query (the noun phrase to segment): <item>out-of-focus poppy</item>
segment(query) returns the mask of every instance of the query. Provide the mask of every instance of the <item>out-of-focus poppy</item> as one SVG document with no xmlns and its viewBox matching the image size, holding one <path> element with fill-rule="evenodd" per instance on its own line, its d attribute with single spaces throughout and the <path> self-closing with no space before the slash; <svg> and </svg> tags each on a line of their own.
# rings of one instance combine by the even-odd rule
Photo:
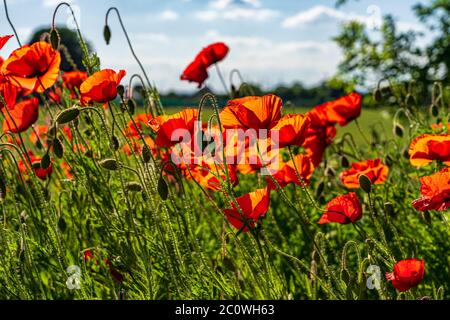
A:
<svg viewBox="0 0 450 320">
<path fill-rule="evenodd" d="M 253 192 L 244 195 L 236 199 L 239 206 L 238 209 L 234 203 L 232 203 L 232 207 L 224 210 L 225 215 L 229 221 L 235 228 L 244 232 L 249 231 L 249 228 L 254 228 L 259 219 L 264 216 L 267 212 L 269 208 L 270 202 L 270 190 L 266 189 L 259 189 Z"/>
<path fill-rule="evenodd" d="M 128 143 L 123 146 L 123 149 L 126 154 L 130 156 L 134 153 L 138 154 L 142 153 L 143 143 L 140 137 L 132 137 L 130 140 L 131 147 Z M 152 138 L 148 136 L 145 136 L 144 139 L 146 144 L 149 148 L 153 156 L 156 157 L 159 155 L 162 155 L 162 152 L 157 146 Z"/>
<path fill-rule="evenodd" d="M 63 172 L 63 173 L 66 177 L 66 178 L 70 180 L 73 179 L 72 167 L 66 162 L 61 162 L 60 166 Z"/>
<path fill-rule="evenodd" d="M 436 124 L 432 124 L 431 127 L 434 131 L 442 131 L 444 130 L 444 126 L 443 123 L 434 123 Z M 447 132 L 448 131 L 450 130 L 450 123 L 447 123 L 446 128 Z"/>
<path fill-rule="evenodd" d="M 0 73 L 0 94 L 3 98 L 5 100 L 6 104 L 10 109 L 13 108 L 14 104 L 16 103 L 17 95 L 18 92 L 17 87 L 12 84 L 3 77 Z M 4 107 L 3 103 L 0 99 L 0 110 Z"/>
<path fill-rule="evenodd" d="M 69 90 L 71 94 L 71 98 L 75 98 L 77 94 L 77 93 L 80 89 L 81 84 L 88 78 L 88 73 L 84 71 L 80 71 L 76 70 L 77 71 L 73 71 L 65 72 L 62 74 L 63 86 Z"/>
<path fill-rule="evenodd" d="M 321 218 L 318 222 L 318 224 L 324 224 L 333 222 L 343 224 L 356 223 L 362 216 L 362 209 L 361 204 L 355 192 L 352 192 L 347 194 L 338 196 L 333 199 L 327 204 L 326 209 Z"/>
<path fill-rule="evenodd" d="M 199 165 L 190 165 L 189 168 L 182 171 L 185 177 L 195 180 L 201 186 L 210 190 L 217 191 L 222 190 L 222 181 L 226 183 L 226 174 L 225 169 L 223 165 L 216 165 L 205 162 Z M 227 165 L 228 174 L 229 176 L 231 185 L 235 186 L 238 182 L 238 178 L 236 172 L 236 168 L 231 165 Z"/>
<path fill-rule="evenodd" d="M 420 178 L 421 186 L 421 194 L 420 198 L 413 201 L 413 206 L 416 210 L 421 211 L 435 210 L 442 211 L 448 209 L 450 206 L 450 168 L 445 168 L 440 171 L 429 176 L 422 177 Z"/>
<path fill-rule="evenodd" d="M 134 122 L 132 120 L 128 121 L 128 123 L 125 134 L 130 137 L 140 137 L 139 132 L 141 132 L 143 128 L 142 125 L 148 126 L 149 121 L 153 119 L 152 115 L 143 113 L 138 115 L 133 118 Z"/>
<path fill-rule="evenodd" d="M 39 114 L 39 102 L 37 98 L 32 98 L 18 103 L 8 112 L 4 109 L 3 111 L 5 119 L 3 123 L 3 133 L 9 132 L 16 133 L 25 131 L 33 124 L 37 121 Z"/>
<path fill-rule="evenodd" d="M 13 37 L 13 35 L 7 35 L 5 36 L 0 36 L 0 49 L 2 49 L 5 44 L 9 41 L 9 39 Z"/>
<path fill-rule="evenodd" d="M 376 159 L 353 163 L 349 169 L 344 171 L 340 174 L 340 178 L 342 182 L 346 187 L 351 189 L 359 187 L 359 176 L 362 174 L 366 175 L 370 180 L 372 184 L 381 184 L 385 182 L 387 178 L 389 172 L 389 168 L 381 163 L 381 159 Z"/>
<path fill-rule="evenodd" d="M 412 142 L 409 148 L 410 161 L 412 165 L 418 167 L 426 165 L 430 163 L 434 160 L 441 161 L 446 165 L 450 165 L 450 134 L 425 134 L 415 138 Z"/>
<path fill-rule="evenodd" d="M 311 113 L 307 115 L 310 120 L 310 124 L 305 134 L 305 140 L 303 146 L 305 152 L 310 158 L 312 162 L 315 167 L 319 166 L 319 165 L 322 160 L 325 151 L 328 145 L 332 143 L 336 135 L 336 128 L 332 125 L 328 126 L 324 126 L 320 125 L 320 122 L 317 122 L 317 117 Z"/>
<path fill-rule="evenodd" d="M 198 109 L 185 109 L 173 115 L 164 115 L 153 118 L 148 123 L 152 130 L 157 134 L 156 143 L 159 147 L 164 147 L 168 148 L 176 144 L 182 140 L 186 141 L 190 138 L 185 135 L 192 135 L 194 131 L 194 124 L 198 116 Z"/>
<path fill-rule="evenodd" d="M 208 76 L 207 69 L 209 66 L 220 61 L 224 59 L 230 49 L 222 42 L 218 42 L 210 45 L 202 49 L 195 58 L 193 62 L 191 62 L 183 72 L 180 79 L 198 83 L 199 89 Z"/>
<path fill-rule="evenodd" d="M 124 275 L 114 268 L 112 264 L 108 258 L 104 258 L 103 261 L 104 265 L 108 267 L 110 275 L 114 278 L 113 279 L 119 283 L 123 282 L 125 278 Z M 98 266 L 100 265 L 99 261 L 102 261 L 101 258 L 96 255 L 89 249 L 84 251 L 83 255 L 85 263 L 93 263 L 93 264 Z"/>
<path fill-rule="evenodd" d="M 425 262 L 423 259 L 409 258 L 398 262 L 394 265 L 393 272 L 389 273 L 388 271 L 386 274 L 386 278 L 388 281 L 392 281 L 394 288 L 401 292 L 404 292 L 412 288 L 417 286 L 423 279 L 425 271 Z"/>
<path fill-rule="evenodd" d="M 122 79 L 126 74 L 126 73 L 123 69 L 116 73 L 113 69 L 105 69 L 95 73 L 87 78 L 80 86 L 81 100 L 82 103 L 85 104 L 93 102 L 102 103 L 106 103 L 115 99 L 117 95 L 117 87 L 120 83 Z"/>
<path fill-rule="evenodd" d="M 279 170 L 275 170 L 273 165 L 266 167 L 270 170 L 273 170 L 272 178 L 270 176 L 266 177 L 267 186 L 271 190 L 277 189 L 277 185 L 275 183 L 272 179 L 273 178 L 278 184 L 282 188 L 291 183 L 301 186 L 303 182 L 298 179 L 297 172 L 305 184 L 309 184 L 312 175 L 314 171 L 314 167 L 309 157 L 301 154 L 294 156 L 294 161 L 291 160 L 286 163 L 274 164 L 280 168 Z"/>
<path fill-rule="evenodd" d="M 47 134 L 49 130 L 49 126 L 47 125 L 35 125 L 30 133 L 30 135 L 29 140 L 34 144 L 35 144 L 39 141 L 45 146 L 49 145 L 48 144 L 47 138 Z"/>
<path fill-rule="evenodd" d="M 251 129 L 255 129 L 257 135 L 259 129 L 271 129 L 277 124 L 281 117 L 282 101 L 280 97 L 270 94 L 261 97 L 255 96 L 250 96 L 238 99 L 230 100 L 225 107 L 220 113 L 220 117 L 223 127 L 227 129 L 232 128 L 237 128 L 246 130 Z"/>
<path fill-rule="evenodd" d="M 36 157 L 32 151 L 28 151 L 28 156 L 31 162 L 30 166 L 36 175 L 39 179 L 44 180 L 48 179 L 51 175 L 53 171 L 53 167 L 51 163 L 48 168 L 45 169 L 40 166 L 40 163 L 42 159 L 40 157 Z M 29 175 L 29 172 L 26 165 L 22 159 L 18 161 L 18 167 L 21 173 L 25 175 Z M 25 159 L 29 159 L 26 156 Z"/>
<path fill-rule="evenodd" d="M 303 115 L 299 114 L 290 114 L 281 118 L 277 123 L 271 130 L 270 138 L 275 141 L 275 132 L 277 133 L 277 137 L 279 148 L 282 148 L 288 146 L 295 145 L 299 146 L 303 144 L 305 140 L 305 134 L 309 126 L 310 122 L 309 118 Z"/>
<path fill-rule="evenodd" d="M 351 121 L 359 117 L 361 112 L 362 96 L 357 93 L 351 93 L 351 94 L 329 102 L 327 102 L 313 108 L 310 112 L 316 115 L 320 119 L 323 126 L 333 125 L 338 124 L 342 126 L 346 125 Z"/>
<path fill-rule="evenodd" d="M 57 104 L 60 104 L 62 100 L 62 91 L 60 87 L 54 87 L 53 89 L 48 92 L 48 95 L 50 102 Z"/>
<path fill-rule="evenodd" d="M 34 43 L 31 45 L 26 45 L 12 52 L 8 59 L 3 63 L 1 71 L 13 84 L 26 89 L 38 92 L 42 92 L 54 85 L 58 77 L 61 59 L 59 51 L 54 50 L 50 44 L 41 41 Z"/>
</svg>

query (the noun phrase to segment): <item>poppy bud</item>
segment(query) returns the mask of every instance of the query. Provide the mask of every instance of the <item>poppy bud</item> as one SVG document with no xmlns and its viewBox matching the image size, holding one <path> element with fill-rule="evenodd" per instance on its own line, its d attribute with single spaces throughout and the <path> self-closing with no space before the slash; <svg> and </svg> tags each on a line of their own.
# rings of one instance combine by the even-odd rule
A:
<svg viewBox="0 0 450 320">
<path fill-rule="evenodd" d="M 403 152 L 403 154 L 402 154 L 404 158 L 409 160 L 410 159 L 409 152 L 408 148 L 406 148 Z"/>
<path fill-rule="evenodd" d="M 151 158 L 151 151 L 147 145 L 145 143 L 144 146 L 142 148 L 142 153 L 143 161 L 146 163 L 150 162 Z"/>
<path fill-rule="evenodd" d="M 113 171 L 119 169 L 119 165 L 117 161 L 115 159 L 107 158 L 109 159 L 104 159 L 99 162 L 99 165 L 104 168 L 108 170 L 112 170 Z"/>
<path fill-rule="evenodd" d="M 44 169 L 50 168 L 48 167 L 52 164 L 51 163 L 50 157 L 48 153 L 46 153 L 42 158 L 40 163 L 40 167 Z"/>
<path fill-rule="evenodd" d="M 385 162 L 388 167 L 391 167 L 393 163 L 393 161 L 392 157 L 388 154 L 385 159 Z"/>
<path fill-rule="evenodd" d="M 158 181 L 157 189 L 160 196 L 162 200 L 166 200 L 168 196 L 168 188 L 167 184 L 162 176 L 161 176 L 159 180 Z"/>
<path fill-rule="evenodd" d="M 366 175 L 362 174 L 359 177 L 359 183 L 362 190 L 369 194 L 371 192 L 372 188 L 372 184 L 370 180 Z"/>
<path fill-rule="evenodd" d="M 51 126 L 48 131 L 47 136 L 50 137 L 56 137 L 57 135 L 57 128 L 55 124 Z"/>
<path fill-rule="evenodd" d="M 117 88 L 117 92 L 120 97 L 123 97 L 124 95 L 124 93 L 125 89 L 123 85 L 118 85 Z"/>
<path fill-rule="evenodd" d="M 404 133 L 404 130 L 402 126 L 398 124 L 395 124 L 394 129 L 394 135 L 398 136 L 399 137 L 403 137 Z"/>
<path fill-rule="evenodd" d="M 439 110 L 436 104 L 434 102 L 430 107 L 430 112 L 431 116 L 436 117 L 439 115 Z"/>
<path fill-rule="evenodd" d="M 425 211 L 424 213 L 423 211 L 423 219 L 425 220 L 426 224 L 431 224 L 431 216 L 429 211 Z"/>
<path fill-rule="evenodd" d="M 392 217 L 394 217 L 394 208 L 391 202 L 386 202 L 384 205 L 384 210 L 386 214 Z"/>
<path fill-rule="evenodd" d="M 80 108 L 76 106 L 69 108 L 61 111 L 56 117 L 55 121 L 59 124 L 64 124 L 74 120 L 75 119 L 79 116 L 80 112 Z"/>
<path fill-rule="evenodd" d="M 373 99 L 377 102 L 381 102 L 382 100 L 382 93 L 380 89 L 381 88 L 378 88 L 374 90 L 373 95 Z"/>
<path fill-rule="evenodd" d="M 341 158 L 341 166 L 345 168 L 349 167 L 349 165 L 350 165 L 347 157 L 343 156 Z"/>
<path fill-rule="evenodd" d="M 327 167 L 325 171 L 325 173 L 327 176 L 334 177 L 336 175 L 335 170 L 331 167 Z"/>
<path fill-rule="evenodd" d="M 38 140 L 40 139 L 36 140 L 35 144 L 36 148 L 40 150 L 41 148 L 42 150 L 43 146 L 40 140 Z"/>
<path fill-rule="evenodd" d="M 53 151 L 56 156 L 61 159 L 63 157 L 64 149 L 63 151 L 63 146 L 60 140 L 56 138 L 57 139 L 54 139 L 52 144 L 53 146 Z"/>
<path fill-rule="evenodd" d="M 117 137 L 113 135 L 112 137 L 111 135 L 110 144 L 110 148 L 113 150 L 117 151 L 119 148 L 120 144 Z"/>
<path fill-rule="evenodd" d="M 321 181 L 318 186 L 316 192 L 316 197 L 320 198 L 319 197 L 321 196 L 325 186 L 325 183 L 322 181 Z"/>
<path fill-rule="evenodd" d="M 135 103 L 133 99 L 129 99 L 127 102 L 127 106 L 129 111 L 133 116 L 135 112 Z"/>
<path fill-rule="evenodd" d="M 54 50 L 58 50 L 60 43 L 60 37 L 58 32 L 54 27 L 51 31 L 50 36 L 50 41 L 52 46 Z"/>
<path fill-rule="evenodd" d="M 103 35 L 106 43 L 108 46 L 111 38 L 111 31 L 108 25 L 105 25 L 103 32 Z"/>
<path fill-rule="evenodd" d="M 127 184 L 126 182 L 125 188 L 126 190 L 134 192 L 138 192 L 142 191 L 142 187 L 140 183 L 136 182 L 128 182 Z"/>
<path fill-rule="evenodd" d="M 64 218 L 62 217 L 60 217 L 58 221 L 58 227 L 61 232 L 64 232 L 66 230 L 67 226 L 67 224 Z"/>
</svg>

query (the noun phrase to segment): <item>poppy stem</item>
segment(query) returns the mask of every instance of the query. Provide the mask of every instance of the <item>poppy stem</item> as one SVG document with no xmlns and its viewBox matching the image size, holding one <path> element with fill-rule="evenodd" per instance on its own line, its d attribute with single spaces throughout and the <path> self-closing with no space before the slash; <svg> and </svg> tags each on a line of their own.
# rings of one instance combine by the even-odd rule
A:
<svg viewBox="0 0 450 320">
<path fill-rule="evenodd" d="M 22 45 L 19 38 L 15 28 L 9 16 L 8 9 L 7 5 L 6 0 L 3 0 L 5 12 L 6 17 L 9 24 L 12 29 L 15 36 L 17 43 L 18 41 L 19 47 L 22 47 Z"/>
<path fill-rule="evenodd" d="M 225 92 L 229 97 L 230 95 L 230 93 L 224 79 L 222 74 L 218 65 L 218 63 L 215 63 L 215 67 L 220 80 L 224 88 Z"/>
</svg>

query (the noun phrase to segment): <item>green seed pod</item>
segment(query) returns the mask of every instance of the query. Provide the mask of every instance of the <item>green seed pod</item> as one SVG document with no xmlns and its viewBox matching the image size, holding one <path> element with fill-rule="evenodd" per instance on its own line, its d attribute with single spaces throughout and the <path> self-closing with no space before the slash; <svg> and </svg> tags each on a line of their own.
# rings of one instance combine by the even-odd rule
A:
<svg viewBox="0 0 450 320">
<path fill-rule="evenodd" d="M 50 157 L 48 153 L 46 153 L 42 158 L 40 163 L 40 167 L 44 169 L 50 168 L 48 167 L 52 164 L 51 163 Z"/>
<path fill-rule="evenodd" d="M 384 161 L 387 166 L 390 167 L 392 166 L 393 162 L 393 161 L 392 157 L 388 154 L 385 158 L 385 161 Z"/>
<path fill-rule="evenodd" d="M 409 150 L 407 147 L 403 152 L 403 156 L 405 159 L 409 159 L 410 158 L 409 154 Z"/>
<path fill-rule="evenodd" d="M 142 185 L 140 183 L 136 182 L 128 182 L 127 184 L 126 182 L 125 188 L 126 190 L 134 192 L 138 192 L 142 191 Z"/>
<path fill-rule="evenodd" d="M 350 164 L 348 158 L 344 156 L 342 156 L 341 159 L 341 166 L 345 168 L 349 167 Z"/>
<path fill-rule="evenodd" d="M 100 161 L 99 160 L 99 165 L 104 168 L 108 170 L 112 170 L 113 171 L 119 169 L 119 164 L 115 159 L 107 158 L 108 159 L 104 159 Z"/>
<path fill-rule="evenodd" d="M 109 45 L 111 37 L 111 31 L 108 25 L 105 25 L 103 32 L 104 39 L 107 45 Z"/>
<path fill-rule="evenodd" d="M 57 136 L 57 127 L 54 123 L 49 129 L 47 133 L 47 135 L 49 138 L 53 138 Z"/>
<path fill-rule="evenodd" d="M 70 122 L 74 120 L 79 116 L 80 112 L 80 108 L 76 106 L 69 108 L 61 111 L 56 117 L 55 121 L 59 124 L 64 124 Z"/>
<path fill-rule="evenodd" d="M 112 137 L 111 135 L 110 144 L 110 148 L 113 150 L 117 151 L 119 149 L 120 145 L 119 141 L 117 137 L 113 135 Z"/>
<path fill-rule="evenodd" d="M 404 129 L 401 125 L 397 124 L 394 127 L 394 135 L 398 136 L 399 137 L 403 137 L 404 135 Z"/>
<path fill-rule="evenodd" d="M 159 180 L 158 181 L 157 189 L 160 196 L 162 200 L 166 200 L 168 197 L 168 188 L 167 184 L 162 176 L 161 176 Z"/>
<path fill-rule="evenodd" d="M 150 162 L 151 158 L 152 158 L 151 153 L 151 151 L 149 147 L 145 144 L 144 145 L 142 148 L 142 153 L 143 161 L 146 163 Z"/>
<path fill-rule="evenodd" d="M 61 232 L 64 232 L 67 228 L 67 224 L 64 218 L 62 217 L 60 217 L 58 221 L 58 227 Z"/>
<path fill-rule="evenodd" d="M 118 85 L 117 88 L 117 92 L 119 96 L 123 98 L 125 90 L 124 86 L 122 85 Z"/>
<path fill-rule="evenodd" d="M 136 105 L 133 99 L 129 99 L 127 102 L 127 106 L 129 111 L 132 115 L 134 115 L 136 107 Z"/>
<path fill-rule="evenodd" d="M 372 188 L 372 184 L 370 179 L 365 175 L 361 174 L 359 177 L 359 183 L 362 190 L 369 194 L 371 192 Z"/>
<path fill-rule="evenodd" d="M 431 116 L 436 117 L 439 115 L 439 109 L 436 104 L 433 103 L 430 107 L 430 112 Z"/>
<path fill-rule="evenodd" d="M 61 159 L 63 157 L 64 151 L 63 146 L 60 140 L 56 138 L 57 139 L 54 139 L 52 144 L 53 146 L 53 151 L 56 156 Z"/>
<path fill-rule="evenodd" d="M 58 50 L 60 43 L 60 37 L 58 32 L 54 27 L 51 31 L 50 36 L 50 41 L 52 46 L 54 50 Z"/>
<path fill-rule="evenodd" d="M 378 88 L 374 90 L 373 95 L 373 99 L 377 102 L 381 102 L 383 97 L 382 96 L 382 90 L 381 92 L 380 88 Z"/>
<path fill-rule="evenodd" d="M 41 150 L 43 147 L 43 146 L 40 140 L 38 140 L 40 139 L 36 140 L 35 145 L 37 149 Z"/>
<path fill-rule="evenodd" d="M 331 167 L 327 167 L 325 171 L 325 173 L 327 176 L 334 177 L 336 174 L 335 170 Z"/>
<path fill-rule="evenodd" d="M 326 184 L 322 181 L 321 181 L 318 186 L 316 190 L 316 197 L 318 198 L 322 195 L 325 185 Z"/>
</svg>

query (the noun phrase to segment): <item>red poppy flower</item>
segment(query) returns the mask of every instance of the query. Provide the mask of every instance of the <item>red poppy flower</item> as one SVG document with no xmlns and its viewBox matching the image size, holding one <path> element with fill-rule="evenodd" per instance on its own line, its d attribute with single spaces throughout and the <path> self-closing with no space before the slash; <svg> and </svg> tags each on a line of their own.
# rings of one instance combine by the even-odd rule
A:
<svg viewBox="0 0 450 320">
<path fill-rule="evenodd" d="M 39 102 L 37 98 L 33 98 L 21 102 L 15 105 L 13 109 L 9 110 L 9 115 L 6 110 L 3 110 L 4 115 L 5 119 L 3 123 L 3 133 L 9 132 L 16 133 L 25 131 L 33 124 L 37 121 L 39 114 Z"/>
<path fill-rule="evenodd" d="M 173 115 L 164 115 L 151 119 L 148 123 L 152 130 L 157 134 L 156 143 L 159 147 L 164 147 L 168 148 L 176 144 L 182 140 L 186 141 L 190 137 L 185 136 L 194 132 L 194 124 L 198 116 L 198 109 L 185 109 Z M 178 136 L 173 136 L 175 134 Z"/>
<path fill-rule="evenodd" d="M 232 208 L 226 209 L 224 211 L 225 215 L 229 221 L 236 229 L 241 230 L 245 232 L 249 231 L 249 228 L 254 228 L 259 219 L 264 216 L 267 212 L 269 208 L 270 200 L 270 192 L 267 188 L 265 189 L 259 189 L 253 192 L 244 195 L 236 199 L 240 209 L 240 211 L 233 202 L 232 204 Z"/>
<path fill-rule="evenodd" d="M 273 170 L 274 172 L 272 176 L 282 188 L 291 183 L 301 186 L 302 185 L 298 178 L 297 171 L 305 184 L 309 184 L 312 175 L 314 171 L 314 167 L 309 157 L 300 153 L 299 155 L 294 156 L 294 161 L 290 160 L 288 163 L 274 164 L 280 168 L 279 170 Z M 266 178 L 267 185 L 270 190 L 278 189 L 277 186 L 270 176 Z M 276 169 L 272 166 L 268 166 L 268 170 Z"/>
<path fill-rule="evenodd" d="M 316 115 L 320 119 L 323 126 L 333 125 L 338 124 L 342 126 L 346 125 L 351 121 L 359 117 L 361 112 L 362 96 L 356 93 L 352 93 L 346 96 L 345 96 L 333 101 L 327 102 L 314 108 L 309 112 Z"/>
<path fill-rule="evenodd" d="M 327 212 L 324 212 L 321 218 L 318 222 L 318 224 L 324 224 L 334 222 L 342 224 L 356 223 L 362 216 L 362 209 L 361 204 L 355 192 L 352 192 L 345 195 L 340 195 L 336 197 L 329 202 L 326 207 Z"/>
<path fill-rule="evenodd" d="M 401 292 L 407 291 L 413 287 L 417 286 L 423 279 L 425 270 L 425 261 L 422 259 L 409 258 L 398 262 L 394 265 L 393 272 L 390 273 L 386 272 L 386 278 L 388 281 L 392 281 L 394 288 Z"/>
<path fill-rule="evenodd" d="M 218 42 L 210 45 L 201 50 L 199 54 L 195 58 L 188 66 L 183 72 L 180 78 L 182 80 L 186 80 L 190 82 L 194 82 L 198 83 L 199 89 L 208 76 L 207 69 L 209 66 L 220 61 L 224 59 L 230 49 L 222 42 Z"/>
<path fill-rule="evenodd" d="M 193 179 L 194 180 L 203 187 L 215 191 L 220 191 L 222 188 L 222 181 L 226 182 L 226 176 L 225 169 L 223 165 L 216 165 L 207 163 L 203 163 L 200 165 L 190 165 L 189 170 L 187 169 L 183 170 L 183 175 L 189 179 Z M 228 174 L 230 178 L 231 185 L 235 186 L 238 182 L 238 178 L 236 172 L 236 168 L 231 165 L 227 165 Z"/>
<path fill-rule="evenodd" d="M 150 114 L 139 114 L 133 118 L 134 122 L 131 119 L 128 123 L 128 125 L 125 133 L 130 137 L 140 137 L 139 132 L 143 131 L 142 130 L 142 125 L 144 125 L 148 126 L 149 121 L 153 119 L 152 115 Z"/>
<path fill-rule="evenodd" d="M 9 39 L 13 37 L 13 35 L 7 35 L 5 36 L 0 36 L 0 49 L 2 49 L 5 44 L 9 41 Z"/>
<path fill-rule="evenodd" d="M 26 89 L 38 92 L 42 92 L 54 85 L 58 77 L 61 59 L 59 52 L 54 50 L 50 44 L 41 41 L 30 45 L 26 45 L 12 52 L 8 59 L 3 63 L 1 71 L 13 84 Z"/>
<path fill-rule="evenodd" d="M 115 99 L 117 95 L 117 87 L 120 83 L 122 79 L 126 74 L 125 70 L 121 70 L 117 73 L 113 70 L 109 69 L 105 69 L 95 73 L 87 78 L 80 86 L 81 100 L 83 104 L 94 102 L 101 103 L 106 103 L 110 101 Z"/>
<path fill-rule="evenodd" d="M 111 263 L 109 259 L 105 258 L 104 260 L 103 258 L 103 262 L 108 268 L 110 273 L 114 280 L 120 283 L 124 282 L 124 275 L 115 269 Z M 84 256 L 84 260 L 86 263 L 91 262 L 95 264 L 95 265 L 99 265 L 99 258 L 95 257 L 91 250 L 90 251 L 89 249 L 84 251 L 83 256 Z"/>
<path fill-rule="evenodd" d="M 274 141 L 274 132 L 277 132 L 278 138 L 279 148 L 281 148 L 292 145 L 296 145 L 299 146 L 303 144 L 305 139 L 305 134 L 309 126 L 310 122 L 309 118 L 303 115 L 299 114 L 290 114 L 281 118 L 277 123 L 271 130 L 270 136 Z"/>
<path fill-rule="evenodd" d="M 229 128 L 252 129 L 258 130 L 261 129 L 271 129 L 277 124 L 281 117 L 282 101 L 280 97 L 270 94 L 260 97 L 254 96 L 250 96 L 238 99 L 230 100 L 224 109 L 220 113 L 220 117 L 223 127 L 227 129 Z"/>
<path fill-rule="evenodd" d="M 353 163 L 349 169 L 341 173 L 340 178 L 343 184 L 348 188 L 359 188 L 359 176 L 362 174 L 366 175 L 370 179 L 373 184 L 381 184 L 385 182 L 387 178 L 389 172 L 389 168 L 381 163 L 381 159 L 376 159 L 372 160 L 368 160 L 360 162 Z"/>
<path fill-rule="evenodd" d="M 71 98 L 74 98 L 79 90 L 81 85 L 88 77 L 88 73 L 84 71 L 80 71 L 76 70 L 78 71 L 73 71 L 65 72 L 62 74 L 63 86 L 69 90 L 71 94 Z"/>
<path fill-rule="evenodd" d="M 332 143 L 336 135 L 336 129 L 334 125 L 326 126 L 322 126 L 319 119 L 313 114 L 308 113 L 307 115 L 310 121 L 310 124 L 306 131 L 305 136 L 305 140 L 303 145 L 305 152 L 310 158 L 312 162 L 315 167 L 319 166 L 328 145 Z"/>
<path fill-rule="evenodd" d="M 17 87 L 12 84 L 3 77 L 0 73 L 0 94 L 3 98 L 5 100 L 6 104 L 10 109 L 13 108 L 13 107 L 16 102 L 17 96 L 17 91 L 18 93 Z M 0 99 L 0 110 L 4 107 L 3 103 Z"/>
<path fill-rule="evenodd" d="M 53 171 L 53 167 L 51 163 L 48 168 L 45 169 L 40 166 L 41 158 L 35 156 L 32 151 L 28 151 L 28 156 L 31 161 L 31 165 L 30 165 L 35 174 L 39 179 L 44 180 L 48 179 L 51 175 Z M 29 174 L 27 167 L 22 159 L 18 161 L 18 167 L 20 171 L 22 174 L 27 175 Z M 26 156 L 25 159 L 27 159 Z"/>
<path fill-rule="evenodd" d="M 421 211 L 435 210 L 442 211 L 448 209 L 450 206 L 450 168 L 446 168 L 431 175 L 420 178 L 421 186 L 421 197 L 413 201 L 413 206 L 416 210 Z"/>
<path fill-rule="evenodd" d="M 420 167 L 426 165 L 430 163 L 434 160 L 441 161 L 446 165 L 450 165 L 450 134 L 425 134 L 415 138 L 411 144 L 408 152 L 410 156 L 411 165 Z"/>
</svg>

